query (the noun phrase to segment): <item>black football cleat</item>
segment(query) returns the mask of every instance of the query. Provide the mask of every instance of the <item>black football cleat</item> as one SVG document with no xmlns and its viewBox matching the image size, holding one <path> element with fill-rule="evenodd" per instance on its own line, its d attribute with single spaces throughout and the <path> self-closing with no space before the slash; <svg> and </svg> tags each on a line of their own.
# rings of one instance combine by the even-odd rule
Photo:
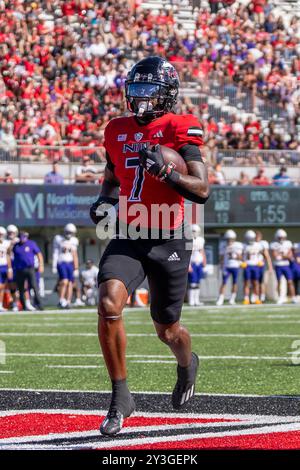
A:
<svg viewBox="0 0 300 470">
<path fill-rule="evenodd" d="M 174 409 L 180 409 L 184 405 L 194 396 L 195 392 L 195 386 L 199 364 L 199 360 L 198 356 L 194 353 L 192 353 L 192 360 L 190 366 L 186 367 L 177 366 L 177 376 L 178 378 L 174 389 L 172 395 L 172 405 Z"/>
<path fill-rule="evenodd" d="M 133 398 L 131 394 L 129 396 L 128 402 L 126 405 L 126 409 L 121 411 L 116 403 L 112 400 L 110 408 L 107 415 L 101 424 L 100 429 L 100 433 L 105 436 L 113 436 L 120 432 L 122 428 L 124 419 L 130 416 L 135 410 L 135 403 Z"/>
</svg>

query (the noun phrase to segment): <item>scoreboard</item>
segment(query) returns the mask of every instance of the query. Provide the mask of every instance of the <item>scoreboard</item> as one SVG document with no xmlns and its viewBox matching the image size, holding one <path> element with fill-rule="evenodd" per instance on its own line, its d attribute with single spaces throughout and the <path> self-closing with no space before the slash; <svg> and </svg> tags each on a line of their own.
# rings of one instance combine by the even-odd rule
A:
<svg viewBox="0 0 300 470">
<path fill-rule="evenodd" d="M 210 197 L 205 206 L 204 213 L 205 226 L 209 227 L 240 226 L 274 226 L 278 225 L 287 226 L 300 226 L 300 187 L 281 188 L 277 187 L 262 187 L 238 186 L 232 187 L 226 186 L 213 186 Z"/>
</svg>

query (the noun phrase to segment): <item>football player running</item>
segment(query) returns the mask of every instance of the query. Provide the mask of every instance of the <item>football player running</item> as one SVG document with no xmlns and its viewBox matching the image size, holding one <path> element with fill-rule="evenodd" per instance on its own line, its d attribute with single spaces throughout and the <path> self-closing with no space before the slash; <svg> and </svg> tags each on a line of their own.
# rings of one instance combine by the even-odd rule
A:
<svg viewBox="0 0 300 470">
<path fill-rule="evenodd" d="M 270 245 L 272 257 L 273 257 L 275 270 L 278 286 L 278 297 L 277 304 L 283 304 L 285 300 L 281 294 L 281 278 L 284 277 L 287 282 L 288 294 L 291 298 L 293 303 L 298 303 L 298 300 L 296 296 L 294 283 L 293 282 L 293 273 L 291 268 L 291 264 L 293 259 L 293 246 L 291 241 L 287 240 L 287 235 L 286 231 L 282 229 L 278 229 L 275 233 L 275 239 Z"/>
<path fill-rule="evenodd" d="M 204 276 L 204 269 L 203 269 L 206 265 L 206 257 L 204 247 L 205 242 L 204 238 L 200 236 L 200 227 L 196 224 L 192 224 L 193 245 L 192 250 L 191 261 L 189 269 L 188 280 L 189 287 L 188 292 L 188 302 L 190 306 L 198 306 L 203 305 L 200 301 L 200 283 Z"/>
<path fill-rule="evenodd" d="M 69 308 L 71 302 L 73 290 L 74 279 L 79 277 L 78 254 L 77 255 L 78 240 L 75 236 L 76 232 L 76 227 L 72 224 L 67 224 L 64 229 L 64 235 L 55 235 L 53 243 L 53 247 L 52 270 L 54 274 L 58 273 L 59 279 L 59 284 L 58 288 L 59 292 L 59 307 L 64 309 Z"/>
<path fill-rule="evenodd" d="M 91 218 L 96 223 L 102 220 L 107 202 L 116 207 L 119 201 L 118 222 L 124 229 L 126 236 L 121 235 L 110 241 L 101 259 L 99 269 L 99 340 L 112 384 L 112 395 L 109 411 L 100 428 L 100 432 L 105 435 L 113 435 L 121 431 L 123 419 L 131 415 L 135 408 L 135 403 L 127 385 L 126 356 L 126 337 L 122 316 L 128 297 L 147 276 L 151 295 L 151 315 L 159 339 L 169 346 L 177 360 L 177 380 L 172 396 L 172 404 L 175 409 L 181 408 L 194 394 L 199 360 L 197 355 L 191 351 L 191 339 L 189 331 L 179 322 L 186 289 L 191 250 L 187 248 L 187 240 L 184 234 L 184 198 L 202 204 L 206 202 L 209 194 L 207 170 L 198 147 L 203 145 L 203 127 L 193 115 L 177 115 L 172 112 L 178 95 L 179 81 L 175 68 L 161 57 L 148 57 L 137 63 L 129 72 L 125 86 L 127 105 L 133 116 L 112 119 L 105 129 L 105 146 L 107 153 L 107 161 L 101 195 L 91 208 Z M 188 175 L 179 174 L 171 164 L 165 164 L 159 143 L 178 151 L 187 164 Z M 159 221 L 153 222 L 151 207 L 159 207 L 163 205 L 176 208 L 168 221 L 161 217 Z M 148 217 L 136 222 L 137 213 L 142 208 L 146 208 Z M 139 238 L 131 235 L 133 227 L 138 225 L 143 235 Z M 156 236 L 152 237 L 152 228 L 156 229 Z M 164 237 L 169 231 L 169 238 Z"/>
<path fill-rule="evenodd" d="M 226 285 L 230 277 L 232 278 L 232 285 L 231 296 L 229 300 L 229 304 L 233 306 L 236 302 L 236 299 L 238 287 L 237 281 L 241 262 L 242 259 L 243 247 L 242 243 L 236 241 L 237 236 L 235 232 L 230 229 L 225 232 L 224 237 L 225 244 L 221 244 L 220 251 L 220 264 L 222 271 L 222 283 L 220 289 L 219 297 L 216 303 L 217 306 L 221 306 L 224 302 L 225 292 Z"/>
</svg>

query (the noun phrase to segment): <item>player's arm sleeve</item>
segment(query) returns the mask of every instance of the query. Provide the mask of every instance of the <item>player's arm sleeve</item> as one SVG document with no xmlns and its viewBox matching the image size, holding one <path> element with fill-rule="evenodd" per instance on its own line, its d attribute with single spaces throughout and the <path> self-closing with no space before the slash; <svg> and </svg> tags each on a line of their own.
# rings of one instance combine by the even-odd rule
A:
<svg viewBox="0 0 300 470">
<path fill-rule="evenodd" d="M 203 159 L 202 158 L 201 152 L 198 146 L 194 144 L 184 144 L 178 151 L 178 152 L 182 157 L 185 161 L 187 163 L 193 161 L 199 161 L 203 163 L 204 163 Z"/>
</svg>

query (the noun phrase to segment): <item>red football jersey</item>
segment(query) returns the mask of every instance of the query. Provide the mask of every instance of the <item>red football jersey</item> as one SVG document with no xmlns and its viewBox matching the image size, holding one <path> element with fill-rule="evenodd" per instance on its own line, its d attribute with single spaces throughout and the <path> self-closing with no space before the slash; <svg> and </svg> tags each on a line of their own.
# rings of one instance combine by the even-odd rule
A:
<svg viewBox="0 0 300 470">
<path fill-rule="evenodd" d="M 167 146 L 177 151 L 186 144 L 203 145 L 203 133 L 202 126 L 194 115 L 176 115 L 172 113 L 168 113 L 144 125 L 139 125 L 134 116 L 116 118 L 110 121 L 105 130 L 105 140 L 104 144 L 114 168 L 114 173 L 120 182 L 120 196 L 126 196 L 126 212 L 124 204 L 120 204 L 119 217 L 123 222 L 138 224 L 142 227 L 149 227 L 169 229 L 177 228 L 182 224 L 184 216 L 184 198 L 180 195 L 167 184 L 152 177 L 139 165 L 139 150 L 146 146 L 158 144 Z M 160 216 L 159 206 L 164 205 L 172 208 L 171 217 Z"/>
</svg>

